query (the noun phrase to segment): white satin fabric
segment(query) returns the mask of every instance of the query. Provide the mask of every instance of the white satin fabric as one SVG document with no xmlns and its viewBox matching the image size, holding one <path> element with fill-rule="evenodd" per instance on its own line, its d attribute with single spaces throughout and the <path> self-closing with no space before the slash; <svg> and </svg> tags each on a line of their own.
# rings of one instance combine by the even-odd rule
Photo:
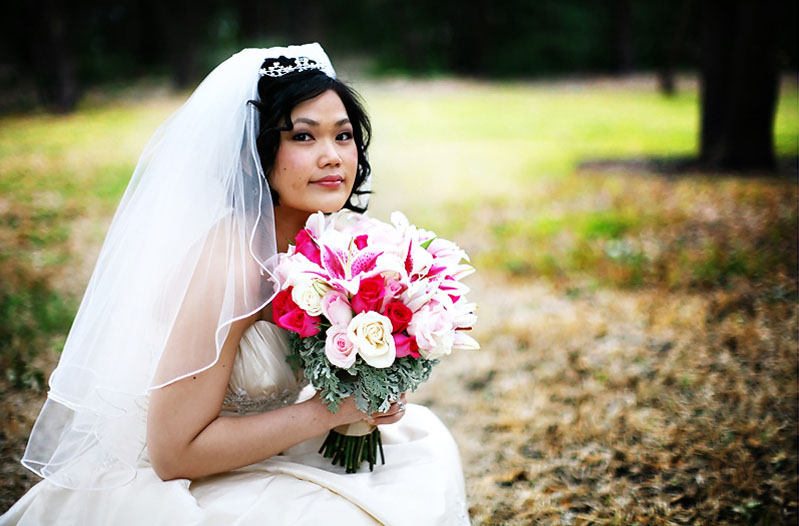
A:
<svg viewBox="0 0 799 526">
<path fill-rule="evenodd" d="M 349 475 L 316 452 L 325 436 L 320 436 L 295 446 L 281 455 L 243 468 L 193 481 L 186 479 L 164 482 L 155 474 L 145 454 L 140 458 L 134 480 L 125 486 L 97 491 L 64 489 L 45 480 L 36 486 L 0 518 L 0 525 L 171 525 L 341 525 L 352 526 L 381 524 L 395 526 L 453 525 L 462 526 L 468 524 L 462 472 L 457 446 L 445 426 L 425 407 L 409 404 L 404 418 L 396 424 L 381 426 L 387 464 L 376 466 L 374 470 Z M 243 336 L 227 393 L 224 413 L 242 413 L 279 407 L 296 401 L 304 385 L 284 360 L 288 350 L 284 331 L 267 322 L 256 322 Z"/>
</svg>

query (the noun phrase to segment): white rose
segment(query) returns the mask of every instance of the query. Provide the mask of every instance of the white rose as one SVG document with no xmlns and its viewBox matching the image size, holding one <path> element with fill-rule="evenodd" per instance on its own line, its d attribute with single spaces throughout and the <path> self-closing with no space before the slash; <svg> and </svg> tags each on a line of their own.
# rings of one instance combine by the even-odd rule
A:
<svg viewBox="0 0 799 526">
<path fill-rule="evenodd" d="M 367 311 L 356 315 L 349 324 L 347 330 L 348 337 L 353 343 L 359 355 L 371 366 L 377 368 L 384 368 L 392 365 L 396 356 L 396 348 L 392 333 L 392 325 L 390 319 L 373 311 Z"/>
<path fill-rule="evenodd" d="M 312 316 L 317 316 L 322 314 L 322 310 L 321 301 L 324 294 L 330 290 L 329 286 L 320 280 L 309 280 L 296 284 L 292 290 L 292 300 L 304 311 Z"/>
</svg>

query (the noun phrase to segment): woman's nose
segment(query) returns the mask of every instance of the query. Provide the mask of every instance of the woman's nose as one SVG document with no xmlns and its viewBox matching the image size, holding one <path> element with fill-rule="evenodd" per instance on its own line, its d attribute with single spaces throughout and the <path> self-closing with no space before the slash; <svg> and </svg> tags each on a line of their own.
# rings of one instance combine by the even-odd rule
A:
<svg viewBox="0 0 799 526">
<path fill-rule="evenodd" d="M 337 145 L 331 141 L 324 141 L 320 154 L 319 161 L 320 166 L 339 166 L 341 163 L 341 157 L 338 151 Z"/>
</svg>

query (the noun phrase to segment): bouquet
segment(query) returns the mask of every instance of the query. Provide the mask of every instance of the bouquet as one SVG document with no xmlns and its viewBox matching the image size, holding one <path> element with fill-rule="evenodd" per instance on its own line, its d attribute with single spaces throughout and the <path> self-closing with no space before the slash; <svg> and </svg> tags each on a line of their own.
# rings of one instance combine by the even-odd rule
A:
<svg viewBox="0 0 799 526">
<path fill-rule="evenodd" d="M 289 342 L 291 352 L 287 359 L 295 368 L 300 368 L 333 414 L 345 397 L 353 396 L 357 407 L 365 413 L 383 412 L 405 392 L 426 381 L 439 359 L 457 349 L 479 349 L 479 344 L 466 333 L 476 321 L 475 304 L 465 300 L 468 289 L 460 280 L 474 271 L 465 252 L 452 242 L 436 237 L 434 233 L 412 226 L 401 212 L 393 212 L 390 224 L 346 210 L 326 216 L 320 212 L 311 216 L 286 253 L 279 256 L 273 273 L 279 290 L 273 301 L 273 319 L 277 325 L 290 331 Z M 332 430 L 319 451 L 352 474 L 366 461 L 373 470 L 378 449 L 385 463 L 379 429 L 364 422 Z"/>
</svg>

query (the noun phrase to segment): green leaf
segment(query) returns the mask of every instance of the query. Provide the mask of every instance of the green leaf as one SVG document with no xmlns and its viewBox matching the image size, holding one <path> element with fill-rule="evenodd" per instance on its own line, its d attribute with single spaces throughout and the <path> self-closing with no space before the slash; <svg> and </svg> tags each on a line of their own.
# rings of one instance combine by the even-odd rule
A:
<svg viewBox="0 0 799 526">
<path fill-rule="evenodd" d="M 321 332 L 314 336 L 302 339 L 295 333 L 289 334 L 289 345 L 291 352 L 286 359 L 295 369 L 301 368 L 305 377 L 320 393 L 321 398 L 331 412 L 335 414 L 343 399 L 354 395 L 357 408 L 365 413 L 386 412 L 393 401 L 397 400 L 402 393 L 415 390 L 419 385 L 428 379 L 433 368 L 439 361 L 409 357 L 398 358 L 390 367 L 378 369 L 368 365 L 359 355 L 351 368 L 345 370 L 332 365 L 325 356 L 325 334 Z"/>
</svg>

